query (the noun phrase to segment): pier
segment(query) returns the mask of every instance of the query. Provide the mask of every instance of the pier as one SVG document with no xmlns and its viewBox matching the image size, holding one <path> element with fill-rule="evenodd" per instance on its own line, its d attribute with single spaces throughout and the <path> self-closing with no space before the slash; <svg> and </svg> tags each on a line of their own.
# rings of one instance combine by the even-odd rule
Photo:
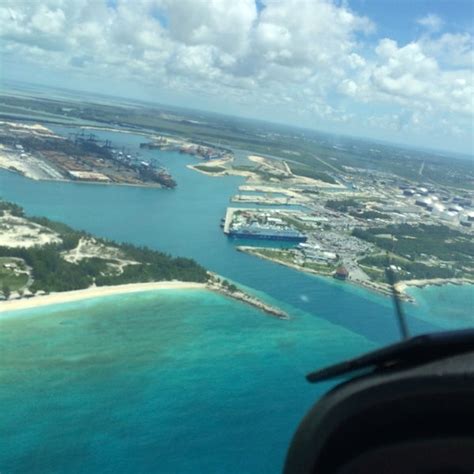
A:
<svg viewBox="0 0 474 474">
<path fill-rule="evenodd" d="M 223 230 L 226 235 L 230 234 L 229 233 L 229 229 L 233 219 L 233 215 L 235 211 L 243 210 L 239 208 L 234 208 L 231 207 L 227 208 L 224 224 Z"/>
<path fill-rule="evenodd" d="M 297 200 L 291 197 L 276 197 L 253 195 L 244 195 L 240 194 L 232 197 L 230 202 L 253 203 L 251 204 L 266 205 L 286 206 L 291 205 L 304 205 L 305 201 L 301 200 Z"/>
</svg>

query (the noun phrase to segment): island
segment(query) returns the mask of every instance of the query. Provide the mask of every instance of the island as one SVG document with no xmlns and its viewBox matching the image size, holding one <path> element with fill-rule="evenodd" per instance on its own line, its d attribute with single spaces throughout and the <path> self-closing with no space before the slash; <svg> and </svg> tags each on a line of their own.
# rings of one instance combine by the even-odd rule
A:
<svg viewBox="0 0 474 474">
<path fill-rule="evenodd" d="M 106 295 L 170 289 L 207 289 L 253 306 L 269 315 L 288 320 L 288 314 L 280 309 L 264 302 L 218 275 L 211 273 L 192 259 L 171 256 L 152 249 L 96 237 L 86 232 L 76 230 L 64 224 L 41 217 L 26 216 L 24 210 L 16 204 L 0 200 L 0 312 L 30 308 L 42 305 L 74 301 Z"/>
</svg>

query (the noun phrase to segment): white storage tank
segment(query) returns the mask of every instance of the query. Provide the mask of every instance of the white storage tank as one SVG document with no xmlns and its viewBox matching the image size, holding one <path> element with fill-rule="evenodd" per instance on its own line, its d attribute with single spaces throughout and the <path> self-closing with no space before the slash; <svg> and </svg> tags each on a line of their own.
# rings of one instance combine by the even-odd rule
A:
<svg viewBox="0 0 474 474">
<path fill-rule="evenodd" d="M 436 202 L 438 203 L 434 203 L 433 206 L 432 213 L 435 215 L 441 215 L 445 210 L 445 206 L 444 206 L 440 203 Z"/>
</svg>

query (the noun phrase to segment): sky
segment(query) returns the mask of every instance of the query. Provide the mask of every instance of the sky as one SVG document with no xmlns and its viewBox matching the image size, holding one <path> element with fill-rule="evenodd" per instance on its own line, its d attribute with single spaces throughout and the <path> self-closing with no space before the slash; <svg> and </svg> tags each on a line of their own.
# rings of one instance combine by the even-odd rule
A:
<svg viewBox="0 0 474 474">
<path fill-rule="evenodd" d="M 16 80 L 145 100 L 160 103 L 266 120 L 330 132 L 378 139 L 408 145 L 474 154 L 474 51 L 474 2 L 465 0 L 193 0 L 1 0 L 0 5 L 0 80 Z"/>
</svg>

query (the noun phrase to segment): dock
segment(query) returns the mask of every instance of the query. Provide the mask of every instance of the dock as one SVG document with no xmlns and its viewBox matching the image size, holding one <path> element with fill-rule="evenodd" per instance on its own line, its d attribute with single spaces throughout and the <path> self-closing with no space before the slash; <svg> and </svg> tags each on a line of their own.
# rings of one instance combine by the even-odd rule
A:
<svg viewBox="0 0 474 474">
<path fill-rule="evenodd" d="M 233 219 L 233 215 L 235 211 L 242 210 L 238 208 L 228 207 L 226 213 L 223 230 L 224 234 L 228 235 L 229 233 L 229 229 Z"/>
<path fill-rule="evenodd" d="M 291 205 L 304 205 L 304 201 L 295 199 L 291 197 L 273 197 L 254 195 L 244 195 L 240 194 L 232 197 L 230 202 L 252 203 L 250 204 L 267 205 L 284 206 Z"/>
</svg>

